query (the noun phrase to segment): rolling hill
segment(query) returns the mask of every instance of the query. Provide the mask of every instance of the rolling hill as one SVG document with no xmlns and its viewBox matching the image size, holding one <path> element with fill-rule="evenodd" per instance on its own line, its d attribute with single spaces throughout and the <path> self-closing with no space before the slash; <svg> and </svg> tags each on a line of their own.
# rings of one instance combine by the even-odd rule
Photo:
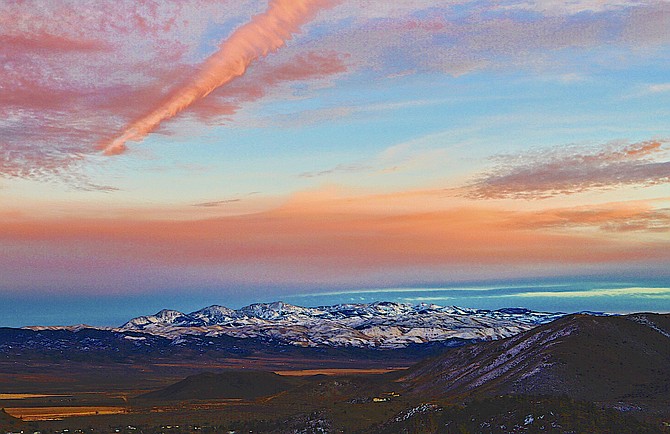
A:
<svg viewBox="0 0 670 434">
<path fill-rule="evenodd" d="M 231 370 L 223 373 L 206 373 L 190 376 L 181 381 L 163 389 L 141 395 L 136 399 L 145 400 L 158 400 L 163 401 L 186 400 L 244 399 L 249 400 L 272 395 L 285 391 L 297 385 L 300 381 L 294 378 L 286 377 L 271 372 Z"/>
</svg>

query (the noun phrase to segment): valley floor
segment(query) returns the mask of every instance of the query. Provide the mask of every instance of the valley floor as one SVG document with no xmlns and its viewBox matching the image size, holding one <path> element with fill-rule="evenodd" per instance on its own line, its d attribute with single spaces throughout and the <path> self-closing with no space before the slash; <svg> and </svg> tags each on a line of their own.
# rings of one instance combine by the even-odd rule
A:
<svg viewBox="0 0 670 434">
<path fill-rule="evenodd" d="M 264 432 L 287 433 L 338 432 L 344 433 L 517 432 L 614 432 L 621 433 L 670 432 L 660 415 L 656 418 L 638 414 L 635 409 L 607 409 L 604 405 L 575 401 L 566 397 L 503 396 L 494 398 L 450 399 L 418 395 L 405 390 L 399 381 L 404 371 L 390 371 L 384 374 L 369 372 L 370 367 L 363 367 L 359 373 L 351 366 L 344 376 L 338 363 L 331 368 L 321 362 L 320 367 L 312 365 L 310 370 L 296 370 L 280 377 L 290 382 L 290 388 L 271 395 L 250 399 L 198 399 L 198 387 L 204 387 L 210 377 L 205 376 L 202 384 L 196 383 L 195 389 L 182 391 L 177 400 L 170 399 L 170 395 L 163 395 L 156 399 L 142 399 L 146 392 L 162 388 L 196 372 L 206 371 L 219 372 L 213 375 L 233 375 L 242 371 L 216 366 L 115 365 L 61 365 L 23 366 L 22 373 L 3 378 L 3 390 L 24 390 L 24 395 L 0 395 L 0 406 L 5 408 L 6 414 L 0 414 L 0 426 L 5 432 L 78 433 L 175 433 Z M 12 380 L 14 389 L 6 389 Z"/>
</svg>

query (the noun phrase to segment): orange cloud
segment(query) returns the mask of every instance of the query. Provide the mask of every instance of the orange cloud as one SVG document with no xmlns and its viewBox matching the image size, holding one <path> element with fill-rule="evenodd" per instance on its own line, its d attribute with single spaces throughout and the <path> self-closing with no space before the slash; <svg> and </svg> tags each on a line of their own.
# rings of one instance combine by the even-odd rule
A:
<svg viewBox="0 0 670 434">
<path fill-rule="evenodd" d="M 649 141 L 632 145 L 624 149 L 626 156 L 643 156 L 651 154 L 657 152 L 661 152 L 662 143 L 659 141 Z"/>
<path fill-rule="evenodd" d="M 448 197 L 438 190 L 410 191 L 377 195 L 356 195 L 338 189 L 300 192 L 277 206 L 278 200 L 265 201 L 264 211 L 251 213 L 248 201 L 232 198 L 190 205 L 178 210 L 160 209 L 116 213 L 114 218 L 42 216 L 30 211 L 0 215 L 0 270 L 5 284 L 15 288 L 52 287 L 56 279 L 61 287 L 86 288 L 104 287 L 111 291 L 132 291 L 133 287 L 152 287 L 163 284 L 184 287 L 268 285 L 401 285 L 410 282 L 426 282 L 570 275 L 642 270 L 657 275 L 666 275 L 670 256 L 670 241 L 659 232 L 662 225 L 667 228 L 670 212 L 649 202 L 616 203 L 587 207 L 523 211 L 475 205 L 470 201 Z"/>
<path fill-rule="evenodd" d="M 253 17 L 251 21 L 239 28 L 221 45 L 220 49 L 204 63 L 200 72 L 186 85 L 176 91 L 159 106 L 130 124 L 119 137 L 101 147 L 105 155 L 115 155 L 126 151 L 126 142 L 130 140 L 140 140 L 157 127 L 161 122 L 174 116 L 198 100 L 205 97 L 217 88 L 226 84 L 245 73 L 248 66 L 254 61 L 282 47 L 301 26 L 312 19 L 321 8 L 330 7 L 335 3 L 330 0 L 272 0 L 266 12 Z"/>
<path fill-rule="evenodd" d="M 592 227 L 607 232 L 648 232 L 653 233 L 670 232 L 670 209 L 654 209 L 644 204 L 636 205 L 615 205 L 592 206 L 569 209 L 554 209 L 525 214 L 522 220 L 513 220 L 514 227 L 538 230 L 555 228 L 572 229 L 579 227 Z"/>
<path fill-rule="evenodd" d="M 467 207 L 431 212 L 405 212 L 396 214 L 380 211 L 357 211 L 357 207 L 324 206 L 320 207 L 298 201 L 271 211 L 255 214 L 202 220 L 72 219 L 42 221 L 12 218 L 0 224 L 0 239 L 4 245 L 38 246 L 42 257 L 67 260 L 68 267 L 76 267 L 77 260 L 97 258 L 98 267 L 108 260 L 117 265 L 165 267 L 215 266 L 225 270 L 229 267 L 250 266 L 260 274 L 274 273 L 277 267 L 291 269 L 297 282 L 306 275 L 329 274 L 334 279 L 350 279 L 360 272 L 392 273 L 417 267 L 438 270 L 456 267 L 517 267 L 521 270 L 540 265 L 568 268 L 586 265 L 669 261 L 670 247 L 667 242 L 641 242 L 633 238 L 615 239 L 599 233 L 559 232 L 551 230 L 567 219 L 573 224 L 603 226 L 609 221 L 620 222 L 635 211 L 600 213 L 557 211 L 542 213 L 517 213 L 503 210 Z M 1 254 L 10 261 L 10 250 Z"/>
</svg>

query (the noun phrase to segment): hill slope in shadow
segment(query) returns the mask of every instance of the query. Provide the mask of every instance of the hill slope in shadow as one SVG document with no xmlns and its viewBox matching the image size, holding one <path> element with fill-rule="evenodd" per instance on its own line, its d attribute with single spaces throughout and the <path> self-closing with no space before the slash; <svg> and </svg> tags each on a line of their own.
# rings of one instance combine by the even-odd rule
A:
<svg viewBox="0 0 670 434">
<path fill-rule="evenodd" d="M 158 400 L 163 401 L 186 400 L 235 399 L 252 400 L 258 398 L 273 395 L 290 389 L 298 385 L 300 381 L 296 379 L 279 375 L 271 372 L 231 370 L 226 372 L 218 373 L 204 373 L 190 376 L 181 381 L 162 389 L 138 396 L 137 399 L 144 400 Z"/>
<path fill-rule="evenodd" d="M 485 395 L 501 395 L 512 394 L 566 396 L 584 401 L 622 401 L 651 400 L 670 401 L 670 314 L 642 314 L 621 316 L 605 316 L 571 315 L 508 339 L 477 344 L 452 350 L 440 356 L 428 359 L 409 369 L 401 379 L 412 392 L 434 396 Z"/>
</svg>

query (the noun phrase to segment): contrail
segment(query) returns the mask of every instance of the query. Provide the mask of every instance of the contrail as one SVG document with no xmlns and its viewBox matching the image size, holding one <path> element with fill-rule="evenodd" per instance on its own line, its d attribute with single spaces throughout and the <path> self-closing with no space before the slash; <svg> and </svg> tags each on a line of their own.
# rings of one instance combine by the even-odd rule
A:
<svg viewBox="0 0 670 434">
<path fill-rule="evenodd" d="M 300 26 L 312 20 L 320 9 L 334 6 L 339 0 L 270 0 L 267 10 L 263 13 L 252 17 L 251 21 L 239 28 L 225 41 L 221 44 L 220 49 L 206 60 L 193 80 L 179 89 L 160 105 L 126 127 L 124 131 L 112 141 L 99 146 L 105 155 L 115 155 L 123 153 L 127 149 L 126 142 L 141 140 L 163 121 L 173 117 L 199 99 L 203 98 L 217 88 L 244 74 L 250 64 L 254 61 L 282 47 L 292 35 L 300 30 Z"/>
</svg>

